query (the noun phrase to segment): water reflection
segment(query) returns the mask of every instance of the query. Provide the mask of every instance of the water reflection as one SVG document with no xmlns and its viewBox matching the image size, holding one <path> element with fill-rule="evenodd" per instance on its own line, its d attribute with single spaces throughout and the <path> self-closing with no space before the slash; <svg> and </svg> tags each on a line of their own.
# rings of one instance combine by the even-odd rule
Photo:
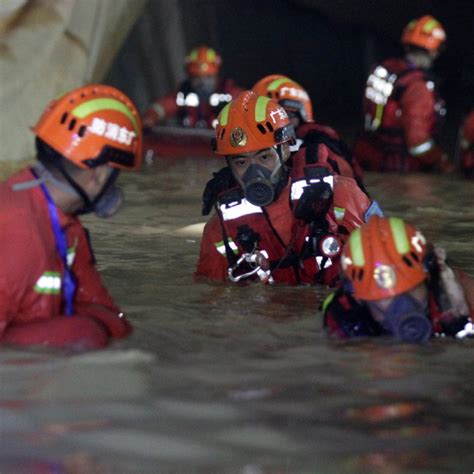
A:
<svg viewBox="0 0 474 474">
<path fill-rule="evenodd" d="M 212 171 L 223 165 L 220 160 L 158 160 L 139 174 L 121 176 L 128 202 L 122 213 L 108 221 L 86 218 L 100 268 L 110 290 L 129 315 L 136 329 L 132 337 L 102 352 L 78 355 L 44 350 L 21 351 L 10 348 L 0 348 L 0 428 L 4 441 L 0 447 L 0 472 L 139 473 L 166 472 L 244 474 L 371 472 L 377 473 L 424 472 L 472 472 L 473 427 L 472 341 L 436 340 L 425 346 L 400 345 L 387 340 L 335 341 L 321 331 L 322 319 L 317 309 L 328 291 L 322 288 L 213 285 L 193 282 L 192 276 L 199 249 L 199 238 L 204 220 L 200 215 L 202 187 Z M 474 273 L 472 242 L 474 231 L 474 191 L 472 185 L 457 179 L 429 176 L 367 175 L 368 186 L 386 210 L 408 218 L 421 227 L 430 238 L 445 245 L 454 264 Z"/>
</svg>

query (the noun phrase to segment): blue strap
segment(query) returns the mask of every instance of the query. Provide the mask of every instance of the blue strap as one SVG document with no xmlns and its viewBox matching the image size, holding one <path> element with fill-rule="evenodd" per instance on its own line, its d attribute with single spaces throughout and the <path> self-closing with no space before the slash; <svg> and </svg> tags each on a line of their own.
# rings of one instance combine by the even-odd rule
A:
<svg viewBox="0 0 474 474">
<path fill-rule="evenodd" d="M 364 222 L 367 222 L 371 216 L 376 215 L 382 217 L 384 216 L 383 212 L 379 205 L 376 201 L 372 201 L 370 205 L 366 211 L 364 215 Z"/>
<path fill-rule="evenodd" d="M 49 214 L 51 219 L 51 223 L 55 239 L 56 247 L 63 263 L 64 271 L 62 286 L 65 303 L 65 314 L 71 317 L 74 313 L 74 307 L 73 303 L 77 285 L 76 284 L 73 274 L 68 265 L 67 258 L 67 241 L 65 233 L 60 225 L 57 207 L 52 198 L 45 184 L 41 182 L 40 187 L 47 201 Z M 32 170 L 33 174 L 38 178 L 34 170 Z"/>
</svg>

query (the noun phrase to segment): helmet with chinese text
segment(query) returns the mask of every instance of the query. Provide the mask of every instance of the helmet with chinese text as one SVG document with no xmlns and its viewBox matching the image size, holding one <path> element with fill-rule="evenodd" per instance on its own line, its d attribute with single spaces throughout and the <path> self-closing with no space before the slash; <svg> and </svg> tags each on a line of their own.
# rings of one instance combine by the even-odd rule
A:
<svg viewBox="0 0 474 474">
<path fill-rule="evenodd" d="M 90 168 L 103 164 L 107 164 L 114 168 L 130 170 L 139 168 L 142 160 L 142 129 L 140 116 L 134 103 L 118 89 L 107 85 L 91 84 L 73 90 L 51 101 L 46 108 L 37 123 L 32 129 L 35 135 L 61 155 L 81 168 Z"/>
<path fill-rule="evenodd" d="M 284 108 L 275 101 L 263 96 L 259 96 L 251 91 L 244 91 L 235 99 L 225 106 L 218 116 L 218 122 L 215 133 L 215 153 L 221 155 L 231 155 L 251 152 L 293 141 L 296 135 Z"/>
</svg>

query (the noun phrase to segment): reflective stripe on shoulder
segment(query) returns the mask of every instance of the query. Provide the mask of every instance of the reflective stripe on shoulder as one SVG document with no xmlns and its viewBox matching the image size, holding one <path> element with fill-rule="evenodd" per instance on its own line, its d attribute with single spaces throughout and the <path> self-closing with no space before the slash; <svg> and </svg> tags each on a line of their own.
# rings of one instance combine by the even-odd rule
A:
<svg viewBox="0 0 474 474">
<path fill-rule="evenodd" d="M 220 210 L 222 214 L 224 221 L 233 220 L 243 216 L 263 212 L 261 208 L 252 204 L 245 199 L 242 199 L 240 202 L 236 201 L 235 203 L 227 204 L 220 205 Z"/>
<path fill-rule="evenodd" d="M 434 140 L 430 139 L 413 147 L 410 147 L 408 150 L 411 155 L 416 156 L 425 153 L 430 150 L 434 147 Z"/>
<path fill-rule="evenodd" d="M 311 179 L 308 184 L 306 179 L 294 181 L 291 186 L 291 200 L 296 200 L 300 199 L 304 191 L 304 188 L 313 184 L 323 181 L 330 185 L 331 189 L 335 188 L 334 187 L 334 178 L 331 174 L 331 176 L 324 176 L 323 178 L 319 178 Z"/>
<path fill-rule="evenodd" d="M 59 272 L 51 271 L 46 271 L 37 281 L 34 287 L 34 291 L 41 294 L 60 294 L 61 284 L 61 277 Z"/>
</svg>

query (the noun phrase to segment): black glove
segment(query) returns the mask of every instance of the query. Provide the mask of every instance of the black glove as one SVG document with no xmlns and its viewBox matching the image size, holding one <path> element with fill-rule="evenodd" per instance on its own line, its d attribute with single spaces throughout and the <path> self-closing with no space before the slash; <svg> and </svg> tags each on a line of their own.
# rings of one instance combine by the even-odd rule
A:
<svg viewBox="0 0 474 474">
<path fill-rule="evenodd" d="M 326 182 L 320 181 L 321 182 L 311 184 L 304 188 L 304 190 L 299 200 L 294 213 L 296 218 L 303 220 L 309 223 L 318 220 L 323 219 L 329 210 L 332 202 L 333 193 L 330 185 Z"/>
<path fill-rule="evenodd" d="M 202 215 L 208 215 L 216 202 L 219 194 L 233 187 L 237 186 L 237 183 L 229 167 L 225 167 L 213 174 L 213 178 L 207 183 L 202 196 Z"/>
</svg>

